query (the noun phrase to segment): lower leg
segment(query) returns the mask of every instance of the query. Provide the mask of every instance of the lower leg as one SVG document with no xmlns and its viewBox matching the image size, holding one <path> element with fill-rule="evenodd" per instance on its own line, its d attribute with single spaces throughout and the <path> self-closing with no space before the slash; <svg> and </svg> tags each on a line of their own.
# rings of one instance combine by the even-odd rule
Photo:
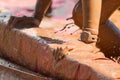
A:
<svg viewBox="0 0 120 80">
<path fill-rule="evenodd" d="M 120 0 L 103 0 L 102 3 L 101 17 L 100 24 L 105 24 L 108 19 L 113 13 L 120 5 Z"/>
<path fill-rule="evenodd" d="M 82 0 L 82 4 L 83 14 L 83 29 L 82 27 L 83 31 L 81 35 L 81 40 L 87 43 L 96 41 L 97 39 L 97 37 L 99 29 L 99 24 L 100 20 L 101 10 L 102 0 Z"/>
<path fill-rule="evenodd" d="M 28 28 L 35 27 L 39 27 L 39 25 L 48 8 L 51 2 L 51 0 L 37 0 L 36 6 L 35 10 L 34 17 L 27 17 L 25 16 L 21 17 L 11 16 L 11 17 L 8 23 L 7 27 L 10 28 Z"/>
<path fill-rule="evenodd" d="M 51 3 L 45 15 L 47 17 L 52 17 L 52 3 Z"/>
<path fill-rule="evenodd" d="M 41 21 L 43 17 L 47 11 L 47 10 L 49 7 L 51 3 L 51 0 L 37 0 L 36 6 L 35 10 L 34 17 L 35 18 L 41 22 Z"/>
</svg>

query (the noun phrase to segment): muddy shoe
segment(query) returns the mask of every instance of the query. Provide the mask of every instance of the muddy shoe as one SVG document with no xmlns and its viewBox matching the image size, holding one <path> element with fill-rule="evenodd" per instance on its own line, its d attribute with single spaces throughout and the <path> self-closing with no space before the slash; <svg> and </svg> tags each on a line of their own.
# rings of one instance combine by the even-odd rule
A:
<svg viewBox="0 0 120 80">
<path fill-rule="evenodd" d="M 81 34 L 81 41 L 85 42 L 86 43 L 90 43 L 97 42 L 98 37 L 96 36 L 98 35 L 93 35 L 89 32 L 87 31 L 83 31 Z"/>
<path fill-rule="evenodd" d="M 38 20 L 33 17 L 27 17 L 25 16 L 21 17 L 11 16 L 8 22 L 7 27 L 10 28 L 16 28 L 21 29 L 22 28 L 26 28 L 39 27 L 39 22 L 40 24 L 39 20 Z"/>
</svg>

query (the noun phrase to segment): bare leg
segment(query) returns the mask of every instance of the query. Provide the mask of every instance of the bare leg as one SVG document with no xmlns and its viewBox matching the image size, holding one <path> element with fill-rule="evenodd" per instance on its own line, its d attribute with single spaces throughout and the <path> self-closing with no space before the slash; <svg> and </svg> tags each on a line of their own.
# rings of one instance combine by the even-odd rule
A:
<svg viewBox="0 0 120 80">
<path fill-rule="evenodd" d="M 102 4 L 102 9 L 101 18 L 99 30 L 99 34 L 98 36 L 100 39 L 99 43 L 97 43 L 97 45 L 105 54 L 105 56 L 111 58 L 111 55 L 114 59 L 114 57 L 118 58 L 116 57 L 120 56 L 120 48 L 119 50 L 120 46 L 120 35 L 119 31 L 120 32 L 118 28 L 116 27 L 120 27 L 120 26 L 117 26 L 113 25 L 113 23 L 109 21 L 108 20 L 108 19 L 120 5 L 120 0 L 103 0 L 104 2 Z M 113 47 L 114 45 L 115 47 L 115 48 Z"/>
<path fill-rule="evenodd" d="M 47 11 L 45 15 L 45 16 L 49 18 L 52 17 L 52 3 L 51 3 L 48 9 L 47 10 Z"/>
<path fill-rule="evenodd" d="M 82 27 L 83 31 L 81 35 L 81 40 L 87 43 L 96 42 L 97 41 L 97 37 L 99 28 L 100 17 L 101 13 L 102 0 L 82 0 L 82 4 L 83 14 L 83 29 Z"/>
<path fill-rule="evenodd" d="M 37 2 L 35 10 L 34 17 L 40 21 L 40 23 L 43 17 L 47 11 L 47 10 L 49 7 L 51 3 L 51 0 L 37 0 Z"/>
<path fill-rule="evenodd" d="M 108 19 L 113 13 L 120 5 L 120 0 L 103 0 L 102 5 L 101 19 L 100 24 L 105 24 Z"/>
<path fill-rule="evenodd" d="M 114 13 L 115 10 L 120 6 L 120 0 L 102 0 L 102 10 L 101 10 L 101 18 L 100 18 L 101 20 L 100 20 L 100 26 L 101 24 L 105 24 L 109 17 Z M 81 0 L 79 2 L 78 4 L 77 3 L 73 11 L 73 17 L 74 17 L 73 19 L 75 20 L 75 24 L 78 25 L 81 28 L 82 25 L 83 25 L 83 17 L 82 16 L 83 16 L 81 8 L 82 9 L 82 4 L 81 4 Z M 113 4 L 113 3 L 115 3 Z M 94 15 L 93 16 L 94 16 Z M 74 16 L 75 16 L 75 17 Z"/>
<path fill-rule="evenodd" d="M 109 21 L 109 24 L 107 20 L 108 20 L 108 19 L 120 5 L 120 0 L 102 0 L 102 6 L 101 15 L 101 19 L 99 27 L 99 33 L 98 38 L 99 36 L 100 40 L 97 44 L 97 48 L 98 46 L 101 50 L 102 51 L 106 54 L 104 55 L 110 58 L 111 56 L 115 57 L 116 56 L 120 56 L 120 52 L 119 54 L 120 50 L 119 48 L 120 44 L 120 39 L 119 35 L 120 37 L 119 31 L 111 22 L 111 25 Z M 83 24 L 83 22 L 82 24 L 83 19 L 81 15 L 82 15 L 82 12 L 78 12 L 77 14 L 79 15 L 76 15 L 76 13 L 73 14 L 77 16 L 74 18 L 74 19 L 80 28 Z M 75 9 L 77 10 L 75 11 L 82 11 L 80 10 L 81 8 L 79 7 Z M 79 17 L 80 16 L 79 20 L 77 17 Z M 94 14 L 93 17 L 95 17 Z M 115 47 L 115 48 L 113 47 L 114 45 Z"/>
<path fill-rule="evenodd" d="M 82 12 L 83 14 L 82 9 L 82 2 L 83 1 L 79 0 L 77 4 L 75 6 L 72 13 L 72 19 L 73 19 L 75 24 L 81 29 L 82 29 L 83 21 L 83 16 Z"/>
<path fill-rule="evenodd" d="M 103 24 L 105 24 L 108 19 L 114 12 L 118 7 L 120 3 L 120 0 L 102 0 L 102 8 L 101 12 L 100 25 Z M 75 24 L 79 26 L 81 28 L 83 24 L 83 16 L 82 7 L 81 0 L 76 4 L 75 8 L 74 6 L 73 14 L 73 18 L 75 22 Z M 114 3 L 114 4 L 113 5 L 113 3 Z"/>
</svg>

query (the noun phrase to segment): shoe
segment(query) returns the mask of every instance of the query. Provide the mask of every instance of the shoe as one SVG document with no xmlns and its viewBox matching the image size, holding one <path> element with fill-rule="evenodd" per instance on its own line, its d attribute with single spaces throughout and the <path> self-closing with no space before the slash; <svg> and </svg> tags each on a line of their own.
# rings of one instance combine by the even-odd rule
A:
<svg viewBox="0 0 120 80">
<path fill-rule="evenodd" d="M 93 35 L 88 31 L 83 31 L 81 34 L 80 38 L 81 40 L 82 41 L 86 43 L 90 43 L 97 42 L 98 36 L 97 35 Z"/>
</svg>

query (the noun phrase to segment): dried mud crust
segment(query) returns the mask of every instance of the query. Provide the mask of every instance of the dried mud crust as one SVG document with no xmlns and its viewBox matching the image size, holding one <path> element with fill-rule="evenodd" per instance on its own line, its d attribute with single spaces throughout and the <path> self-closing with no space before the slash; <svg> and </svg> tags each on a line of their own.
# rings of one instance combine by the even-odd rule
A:
<svg viewBox="0 0 120 80">
<path fill-rule="evenodd" d="M 101 48 L 97 48 L 96 45 L 92 45 L 90 44 L 91 47 L 95 47 L 91 50 L 88 50 L 89 53 L 89 51 L 95 53 L 99 52 L 103 52 L 105 55 L 107 57 L 114 61 L 119 63 L 120 62 L 119 58 L 120 54 L 119 49 L 119 25 L 118 27 L 114 26 L 112 27 L 107 26 L 112 24 L 112 22 L 108 21 L 106 25 L 104 25 L 100 28 L 101 32 L 100 35 L 99 35 L 102 40 L 99 42 L 98 40 L 97 46 Z M 73 30 L 78 28 L 73 28 L 77 26 L 75 26 L 69 27 L 69 24 L 68 26 L 69 28 L 66 27 L 65 29 L 62 28 L 56 31 L 55 31 L 51 28 L 48 29 L 51 30 L 50 29 L 54 31 L 50 31 L 50 34 L 51 34 L 50 36 L 49 38 L 48 36 L 49 39 L 43 37 L 43 39 L 47 41 L 49 43 L 47 44 L 53 45 L 55 44 L 55 47 L 58 47 L 60 49 L 62 45 L 63 46 L 64 44 L 64 48 L 61 49 L 62 50 L 64 51 L 65 47 L 66 44 L 67 44 L 66 41 L 68 41 L 68 43 L 72 45 L 76 44 L 74 42 L 78 41 L 81 42 L 77 44 L 76 42 L 77 45 L 80 44 L 79 46 L 81 47 L 81 43 L 83 42 L 79 41 L 81 31 L 80 29 L 76 32 L 74 32 L 76 33 L 72 35 L 70 34 L 76 30 Z M 111 20 L 116 24 L 118 25 L 118 24 L 115 19 L 118 15 L 118 12 L 116 11 Z M 39 31 L 40 33 L 41 34 L 47 36 L 44 33 Z M 49 31 L 44 29 L 46 28 L 41 29 L 43 28 L 40 29 L 45 30 L 45 32 L 47 32 Z M 58 37 L 62 39 L 60 39 L 57 38 L 56 40 L 56 36 L 60 36 Z M 111 36 L 108 36 L 108 33 L 111 33 Z M 115 27 L 117 28 L 113 28 L 115 29 L 113 30 L 112 31 L 113 27 Z M 114 44 L 111 42 L 115 42 L 115 44 Z M 56 46 L 57 43 L 58 45 L 59 46 Z M 53 36 L 52 37 L 51 35 L 55 35 Z M 88 45 L 89 47 L 89 44 L 85 44 Z M 69 45 L 66 46 L 67 48 Z M 105 28 L 104 29 L 104 30 L 101 29 Z M 106 36 L 106 38 L 103 37 Z M 58 49 L 58 54 L 59 52 L 59 51 Z M 48 34 L 47 37 L 49 34 L 48 32 Z M 55 23 L 54 25 L 56 25 Z M 117 32 L 117 36 L 116 34 Z M 69 40 L 68 38 L 69 36 Z M 75 49 L 77 49 L 76 47 Z M 46 25 L 47 27 L 47 24 Z M 65 27 L 65 24 L 64 25 Z M 84 52 L 84 49 L 83 50 Z"/>
<path fill-rule="evenodd" d="M 55 61 L 55 65 L 59 64 L 67 58 L 68 59 L 72 59 L 74 62 L 74 60 L 80 62 L 78 63 L 86 64 L 91 67 L 98 71 L 96 66 L 103 64 L 104 64 L 104 68 L 109 66 L 105 65 L 107 61 L 109 65 L 113 63 L 111 62 L 116 63 L 114 62 L 109 59 L 105 57 L 104 53 L 103 53 L 99 50 L 100 49 L 96 47 L 95 44 L 86 44 L 80 41 L 79 42 L 79 38 L 81 30 L 78 31 L 72 35 L 69 33 L 75 31 L 73 30 L 78 28 L 76 28 L 71 27 L 73 28 L 72 29 L 70 28 L 66 30 L 61 31 L 56 33 L 55 25 L 62 25 L 58 23 L 51 25 L 51 27 L 45 27 L 48 25 L 46 24 L 46 26 L 42 27 L 43 24 L 47 23 L 49 22 L 45 20 L 45 22 L 44 20 L 40 27 L 42 28 L 38 29 L 34 29 L 36 32 L 37 30 L 37 35 L 46 41 L 49 46 L 53 49 L 53 54 Z M 107 80 L 102 77 L 103 80 Z M 102 73 L 104 74 L 104 70 Z M 105 72 L 105 74 L 109 74 L 107 73 Z M 108 78 L 108 80 L 112 80 L 110 79 Z M 61 28 L 59 29 L 60 31 L 61 29 Z M 45 37 L 45 38 L 43 37 L 44 35 Z M 110 72 L 109 76 L 111 74 Z M 74 27 L 76 27 L 75 25 Z M 58 28 L 60 27 L 56 27 Z M 57 28 L 57 32 L 58 30 Z M 94 63 L 95 62 L 97 63 Z"/>
</svg>

